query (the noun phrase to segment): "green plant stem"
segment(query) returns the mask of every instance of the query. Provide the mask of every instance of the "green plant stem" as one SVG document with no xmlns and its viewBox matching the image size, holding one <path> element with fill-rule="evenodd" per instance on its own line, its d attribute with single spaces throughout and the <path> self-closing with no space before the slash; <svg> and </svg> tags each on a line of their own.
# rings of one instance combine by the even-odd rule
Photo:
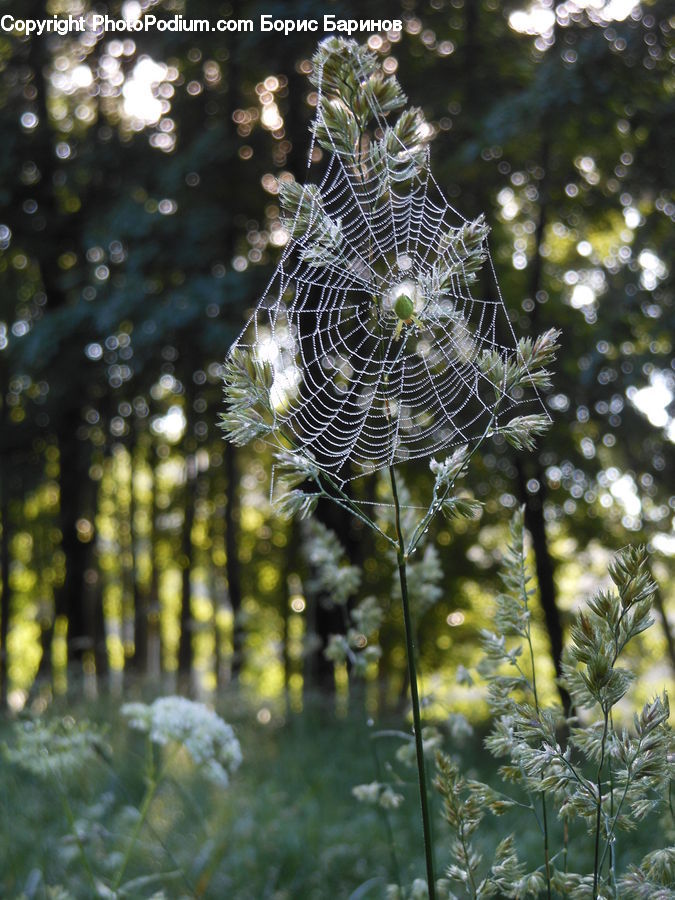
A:
<svg viewBox="0 0 675 900">
<path fill-rule="evenodd" d="M 114 892 L 118 890 L 129 863 L 135 845 L 146 818 L 155 795 L 163 779 L 169 760 L 166 761 L 158 774 L 156 774 L 152 744 L 148 736 L 148 786 L 141 805 L 138 818 L 129 839 L 121 865 L 114 880 L 113 887 Z"/>
<path fill-rule="evenodd" d="M 618 895 L 617 890 L 616 867 L 616 847 L 615 843 L 608 834 L 607 839 L 607 845 L 605 849 L 609 848 L 610 857 L 609 860 L 609 872 L 614 888 L 615 895 Z M 608 761 L 609 790 L 610 794 L 610 821 L 614 823 L 614 786 L 612 762 L 610 754 Z M 609 718 L 609 723 L 612 733 L 614 733 L 614 726 L 612 713 L 610 709 Z M 605 854 L 604 852 L 600 865 L 600 870 L 602 870 Z"/>
<path fill-rule="evenodd" d="M 439 497 L 434 488 L 434 496 L 428 510 L 414 529 L 408 549 L 408 556 L 414 552 L 426 529 L 437 513 L 441 510 L 443 502 L 448 496 L 457 481 L 465 472 L 471 459 L 489 435 L 496 419 L 499 403 L 497 402 L 492 412 L 489 423 L 484 432 L 467 455 L 460 469 Z"/>
<path fill-rule="evenodd" d="M 632 781 L 632 772 L 634 763 L 638 758 L 641 751 L 642 739 L 640 738 L 638 742 L 638 746 L 629 766 L 626 776 L 626 782 L 622 796 L 617 806 L 616 813 L 613 815 L 611 827 L 607 833 L 607 842 L 603 851 L 599 866 L 602 869 L 608 849 L 612 841 L 618 820 L 620 815 Z"/>
<path fill-rule="evenodd" d="M 602 770 L 604 765 L 606 744 L 608 729 L 609 715 L 608 711 L 604 711 L 604 724 L 601 745 L 601 755 L 598 768 L 597 777 L 597 808 L 595 838 L 594 864 L 593 883 L 593 900 L 597 900 L 598 895 L 598 891 L 600 848 L 600 830 L 602 811 Z"/>
<path fill-rule="evenodd" d="M 398 567 L 401 590 L 406 646 L 414 729 L 423 830 L 425 853 L 428 893 L 430 900 L 435 900 L 436 896 L 433 857 L 433 849 L 425 767 L 420 707 L 415 660 L 415 650 L 407 582 L 407 560 L 401 522 L 400 507 L 394 467 L 389 465 L 389 470 L 394 504 L 396 531 L 398 543 Z"/>
<path fill-rule="evenodd" d="M 150 822 L 147 827 L 154 837 L 158 842 L 174 867 L 180 874 L 191 897 L 196 897 L 194 888 L 183 869 L 166 843 Z M 111 761 L 101 756 L 108 769 L 121 791 L 128 800 L 132 803 L 131 793 L 114 768 Z"/>
<path fill-rule="evenodd" d="M 389 815 L 387 810 L 378 805 L 384 823 L 390 850 L 393 873 L 396 883 L 401 890 L 403 885 L 394 836 Z M 370 740 L 370 745 L 374 761 L 377 781 L 382 783 L 382 774 L 380 761 L 375 740 Z"/>
<path fill-rule="evenodd" d="M 477 888 L 473 872 L 473 868 L 471 864 L 471 858 L 464 834 L 464 826 L 462 822 L 460 824 L 458 832 L 460 840 L 464 853 L 464 857 L 467 864 L 467 869 L 469 876 L 469 888 L 470 886 L 472 900 L 477 900 L 478 896 Z"/>
<path fill-rule="evenodd" d="M 542 820 L 544 843 L 545 866 L 547 889 L 547 899 L 551 900 L 551 881 L 549 839 L 546 798 L 544 793 L 542 793 L 541 801 L 542 805 Z M 530 622 L 528 618 L 527 631 L 527 641 L 529 649 L 531 663 L 533 695 L 538 718 L 540 711 L 536 681 L 535 660 L 531 636 Z M 525 601 L 525 608 L 528 609 L 528 595 L 523 573 L 523 579 L 522 588 Z"/>
<path fill-rule="evenodd" d="M 320 477 L 324 479 L 335 492 L 338 496 L 334 496 L 325 491 L 319 480 L 316 482 L 323 493 L 341 507 L 346 509 L 356 516 L 358 519 L 386 540 L 393 546 L 396 546 L 396 542 L 379 527 L 376 522 L 365 513 L 358 506 L 327 473 L 322 471 Z"/>
<path fill-rule="evenodd" d="M 98 894 L 98 887 L 94 873 L 92 869 L 82 841 L 77 830 L 75 819 L 72 809 L 68 800 L 66 792 L 59 787 L 58 789 L 62 802 L 63 808 L 71 830 L 78 847 L 87 876 L 96 894 Z"/>
<path fill-rule="evenodd" d="M 138 838 L 140 831 L 147 816 L 150 807 L 160 783 L 160 778 L 152 781 L 147 790 L 140 809 L 138 818 L 128 842 L 122 863 L 113 884 L 113 890 L 118 890 L 129 863 L 134 846 Z"/>
</svg>

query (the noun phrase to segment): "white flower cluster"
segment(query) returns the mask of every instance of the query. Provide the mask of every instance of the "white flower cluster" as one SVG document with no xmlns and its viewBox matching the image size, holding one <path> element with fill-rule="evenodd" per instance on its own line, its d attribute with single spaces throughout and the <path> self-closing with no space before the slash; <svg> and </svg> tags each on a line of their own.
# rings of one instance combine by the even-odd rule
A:
<svg viewBox="0 0 675 900">
<path fill-rule="evenodd" d="M 425 755 L 431 755 L 442 746 L 443 741 L 442 736 L 438 729 L 432 726 L 427 726 L 422 729 L 423 747 Z M 412 740 L 403 744 L 396 750 L 396 759 L 400 762 L 411 767 L 415 766 L 416 758 L 415 742 Z"/>
<path fill-rule="evenodd" d="M 406 889 L 398 885 L 393 884 L 387 885 L 386 900 L 427 900 L 429 893 L 426 880 L 420 878 L 416 878 L 410 887 Z M 440 881 L 436 885 L 437 895 L 439 899 L 451 896 L 455 896 L 446 892 L 444 884 Z"/>
<path fill-rule="evenodd" d="M 368 784 L 355 785 L 352 789 L 352 795 L 360 802 L 374 805 L 378 805 L 384 809 L 389 810 L 398 808 L 404 799 L 402 795 L 393 790 L 391 786 L 375 781 Z"/>
<path fill-rule="evenodd" d="M 130 727 L 148 734 L 153 742 L 162 745 L 177 743 L 183 746 L 195 763 L 209 779 L 222 786 L 227 786 L 231 775 L 239 766 L 242 760 L 241 748 L 232 728 L 218 715 L 203 704 L 175 695 L 154 700 L 153 704 L 129 703 L 122 706 L 121 712 L 129 721 Z"/>
<path fill-rule="evenodd" d="M 34 720 L 22 722 L 14 728 L 15 741 L 13 746 L 3 749 L 6 759 L 34 775 L 47 778 L 54 777 L 60 780 L 81 772 L 83 767 L 94 760 L 97 746 L 102 743 L 102 734 L 86 722 L 78 723 L 70 717 L 50 721 Z"/>
</svg>

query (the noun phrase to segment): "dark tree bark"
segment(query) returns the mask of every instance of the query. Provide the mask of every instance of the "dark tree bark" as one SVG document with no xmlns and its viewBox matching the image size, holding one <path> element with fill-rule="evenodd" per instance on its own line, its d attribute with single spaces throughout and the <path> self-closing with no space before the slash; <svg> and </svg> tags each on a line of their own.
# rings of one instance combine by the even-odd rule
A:
<svg viewBox="0 0 675 900">
<path fill-rule="evenodd" d="M 191 582 L 193 555 L 192 532 L 194 522 L 195 502 L 196 465 L 194 455 L 190 454 L 186 458 L 186 484 L 184 508 L 184 519 L 181 543 L 181 594 L 180 617 L 180 635 L 178 653 L 178 668 L 179 676 L 184 686 L 188 689 L 192 669 L 193 655 L 192 639 L 191 590 Z"/>
<path fill-rule="evenodd" d="M 52 675 L 52 646 L 54 627 L 54 612 L 53 607 L 49 608 L 42 608 L 39 615 L 41 655 L 35 680 L 31 688 L 31 694 L 36 694 L 44 686 L 51 685 Z M 46 526 L 38 524 L 34 536 L 35 551 L 34 555 L 35 565 L 40 575 L 40 593 L 43 600 L 49 594 L 49 589 L 42 576 L 42 572 L 47 566 L 47 560 L 51 554 L 51 546 Z"/>
<path fill-rule="evenodd" d="M 238 679 L 243 664 L 245 637 L 241 615 L 242 590 L 240 565 L 238 556 L 239 492 L 237 465 L 237 456 L 235 448 L 230 442 L 226 442 L 224 454 L 226 481 L 226 489 L 224 513 L 225 527 L 226 572 L 229 600 L 232 613 L 232 658 L 230 668 L 230 676 L 233 682 Z"/>
<path fill-rule="evenodd" d="M 191 389 L 191 369 L 188 365 L 186 369 L 187 375 L 183 380 L 186 387 L 185 404 L 186 424 L 184 446 L 185 471 L 184 506 L 184 518 L 181 539 L 180 559 L 181 573 L 180 634 L 178 650 L 178 675 L 182 690 L 189 692 L 191 688 L 191 678 L 193 662 L 193 645 L 192 641 L 193 625 L 191 604 L 192 598 L 191 584 L 194 552 L 192 537 L 195 515 L 196 496 L 198 483 L 198 472 L 195 452 L 196 444 L 193 434 L 194 417 L 193 400 Z"/>
<path fill-rule="evenodd" d="M 161 610 L 159 586 L 159 563 L 157 558 L 158 540 L 157 520 L 159 513 L 157 493 L 157 475 L 154 465 L 152 471 L 150 539 L 150 583 L 148 601 L 147 628 L 147 672 L 150 677 L 160 678 L 163 667 L 163 655 L 161 635 Z"/>
<path fill-rule="evenodd" d="M 549 549 L 544 516 L 545 488 L 542 473 L 537 469 L 540 488 L 534 493 L 529 492 L 527 488 L 528 476 L 525 463 L 520 457 L 516 462 L 520 500 L 525 504 L 525 524 L 531 535 L 535 561 L 535 567 L 539 591 L 539 595 L 551 647 L 551 653 L 557 678 L 562 677 L 561 661 L 564 644 L 564 633 L 556 600 L 555 567 Z M 564 709 L 569 713 L 571 701 L 569 695 L 565 689 L 558 685 L 558 689 Z"/>
<path fill-rule="evenodd" d="M 659 614 L 667 648 L 668 655 L 672 669 L 675 673 L 675 644 L 668 620 L 663 594 L 658 583 L 652 574 L 652 578 L 656 586 L 654 598 L 654 604 Z"/>
<path fill-rule="evenodd" d="M 85 651 L 93 649 L 92 636 L 83 602 L 84 592 L 84 579 L 88 557 L 88 545 L 78 537 L 77 523 L 86 504 L 85 492 L 89 481 L 89 448 L 77 435 L 80 422 L 79 413 L 71 411 L 67 416 L 62 430 L 58 437 L 59 455 L 59 522 L 61 534 L 61 547 L 65 560 L 65 573 L 63 583 L 55 590 L 55 616 L 66 616 L 68 623 L 68 662 L 81 664 Z"/>
<path fill-rule="evenodd" d="M 86 478 L 83 513 L 91 524 L 91 537 L 87 544 L 87 567 L 84 574 L 85 581 L 82 602 L 87 620 L 87 630 L 91 640 L 98 691 L 108 683 L 109 667 L 106 627 L 103 600 L 103 588 L 98 550 L 98 535 L 96 527 L 96 516 L 98 508 L 100 482 Z"/>
<path fill-rule="evenodd" d="M 130 577 L 133 604 L 134 626 L 134 650 L 130 661 L 133 669 L 139 674 L 147 673 L 148 645 L 148 621 L 147 598 L 140 585 L 138 575 L 136 520 L 137 507 L 135 485 L 135 444 L 132 442 L 129 448 L 129 462 L 130 466 L 129 483 L 130 498 L 129 505 L 129 523 Z"/>
<path fill-rule="evenodd" d="M 8 689 L 8 647 L 7 647 L 11 606 L 10 567 L 10 536 L 11 532 L 10 515 L 10 490 L 9 481 L 11 470 L 11 461 L 8 454 L 4 453 L 0 461 L 0 591 L 0 707 L 4 709 L 7 703 Z M 4 431 L 6 424 L 6 398 L 4 394 L 0 400 L 0 431 Z"/>
<path fill-rule="evenodd" d="M 55 591 L 54 616 L 63 615 L 68 618 L 68 661 L 81 663 L 84 652 L 92 646 L 91 629 L 87 629 L 87 618 L 83 603 L 84 575 L 87 558 L 87 545 L 78 539 L 76 525 L 81 513 L 88 477 L 89 449 L 76 435 L 80 424 L 80 398 L 73 392 L 55 422 L 56 435 L 59 452 L 59 480 L 60 502 L 59 522 L 62 534 L 61 548 L 65 559 L 65 577 L 62 585 Z M 50 239 L 36 238 L 35 253 L 40 262 L 41 276 L 50 312 L 67 306 L 68 296 L 62 285 L 62 271 L 59 266 L 59 258 L 64 251 L 79 247 L 81 234 L 81 213 L 68 214 L 62 211 L 57 193 L 57 182 L 65 171 L 65 163 L 59 162 L 54 151 L 55 137 L 50 126 L 45 70 L 50 60 L 46 42 L 33 38 L 28 45 L 27 62 L 33 73 L 37 93 L 36 104 L 42 127 L 36 130 L 35 142 L 28 151 L 36 163 L 41 174 L 40 207 L 46 222 L 44 233 Z M 51 656 L 52 627 L 44 633 L 43 661 L 48 667 Z M 42 5 L 36 1 L 30 8 L 41 9 Z"/>
<path fill-rule="evenodd" d="M 241 614 L 242 589 L 241 584 L 241 573 L 238 554 L 239 538 L 239 493 L 237 455 L 236 448 L 227 440 L 224 450 L 224 461 L 226 482 L 224 511 L 225 527 L 225 550 L 226 558 L 225 569 L 229 601 L 232 614 L 232 655 L 230 663 L 230 678 L 234 683 L 238 680 L 244 661 L 245 634 Z M 230 215 L 226 217 L 223 245 L 227 263 L 230 266 L 236 245 L 236 231 L 231 212 L 236 209 L 237 173 L 241 167 L 237 151 L 238 140 L 232 116 L 239 105 L 240 72 L 236 50 L 230 56 L 228 71 L 227 122 L 230 133 L 229 153 L 226 162 L 228 168 L 227 181 L 227 198 Z M 235 16 L 240 4 L 234 0 L 231 13 Z"/>
<path fill-rule="evenodd" d="M 564 631 L 558 607 L 553 558 L 550 553 L 544 513 L 546 476 L 538 454 L 533 454 L 526 459 L 521 455 L 516 460 L 518 490 L 520 500 L 525 506 L 525 523 L 532 537 L 541 606 L 543 610 L 551 648 L 552 657 L 557 677 L 562 677 L 561 660 L 564 643 Z M 540 153 L 540 162 L 544 175 L 539 186 L 539 205 L 535 231 L 535 247 L 529 270 L 529 293 L 534 306 L 531 314 L 532 332 L 537 332 L 539 306 L 536 298 L 541 288 L 543 269 L 541 250 L 548 218 L 551 154 L 550 127 L 545 119 L 541 124 L 542 134 Z M 566 690 L 558 684 L 560 698 L 567 715 L 571 708 L 571 699 Z M 537 491 L 528 491 L 527 484 L 531 479 L 539 484 Z"/>
<path fill-rule="evenodd" d="M 213 508 L 209 520 L 209 529 L 210 551 L 208 555 L 208 577 L 209 589 L 212 605 L 212 631 L 214 643 L 214 653 L 213 668 L 215 679 L 215 688 L 217 692 L 228 681 L 226 666 L 231 660 L 224 656 L 222 647 L 223 635 L 219 620 L 219 612 L 226 606 L 227 596 L 227 588 L 226 565 L 219 560 L 226 559 L 225 509 L 226 493 L 222 466 L 217 468 L 212 466 L 209 471 L 208 480 L 208 493 Z"/>
</svg>

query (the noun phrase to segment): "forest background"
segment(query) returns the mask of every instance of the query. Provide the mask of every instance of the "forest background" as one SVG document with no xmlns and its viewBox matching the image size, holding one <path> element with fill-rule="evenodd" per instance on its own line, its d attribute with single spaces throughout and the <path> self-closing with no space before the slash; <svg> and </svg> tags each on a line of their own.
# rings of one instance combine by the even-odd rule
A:
<svg viewBox="0 0 675 900">
<path fill-rule="evenodd" d="M 39 711 L 64 692 L 88 696 L 179 689 L 200 697 L 238 684 L 265 724 L 271 716 L 301 710 L 309 695 L 350 703 L 350 672 L 323 655 L 331 635 L 344 631 L 343 613 L 316 584 L 315 538 L 303 526 L 275 519 L 268 505 L 270 449 L 258 443 L 243 451 L 225 443 L 216 423 L 222 409 L 222 361 L 263 290 L 287 239 L 279 215 L 278 180 L 306 179 L 310 124 L 318 98 L 307 78 L 316 34 L 158 32 L 97 35 L 0 35 L 0 703 Z M 538 589 L 535 640 L 543 684 L 551 697 L 569 615 L 602 579 L 614 550 L 628 543 L 647 542 L 659 591 L 661 624 L 644 637 L 636 662 L 646 697 L 671 680 L 675 648 L 668 623 L 674 537 L 674 321 L 672 279 L 672 20 L 665 2 L 498 3 L 494 0 L 368 3 L 368 18 L 402 18 L 404 29 L 360 38 L 381 57 L 434 127 L 433 172 L 451 202 L 469 219 L 484 212 L 493 231 L 489 239 L 500 285 L 518 334 L 535 334 L 553 326 L 563 329 L 553 388 L 544 398 L 554 424 L 533 455 L 492 446 L 478 456 L 468 486 L 486 504 L 480 522 L 439 523 L 415 580 L 425 590 L 418 622 L 424 687 L 440 709 L 481 709 L 456 684 L 457 668 L 475 663 L 478 631 L 490 618 L 510 517 L 524 503 Z M 337 533 L 349 564 L 364 570 L 361 595 L 374 594 L 387 611 L 379 636 L 382 655 L 366 667 L 365 691 L 351 689 L 370 713 L 396 707 L 406 695 L 402 620 L 393 593 L 393 563 L 359 523 L 320 505 L 317 518 Z M 113 17 L 365 17 L 362 4 L 168 1 L 95 4 Z M 20 16 L 88 14 L 84 2 L 21 3 Z M 422 464 L 404 472 L 412 501 L 428 489 L 428 473 Z M 354 483 L 360 497 L 378 496 L 376 476 Z"/>
</svg>

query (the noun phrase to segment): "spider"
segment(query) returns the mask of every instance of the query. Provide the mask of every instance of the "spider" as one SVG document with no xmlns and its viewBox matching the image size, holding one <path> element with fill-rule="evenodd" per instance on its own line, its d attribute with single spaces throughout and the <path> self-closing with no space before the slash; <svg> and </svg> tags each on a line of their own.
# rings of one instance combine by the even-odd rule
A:
<svg viewBox="0 0 675 900">
<path fill-rule="evenodd" d="M 398 319 L 394 334 L 394 342 L 400 339 L 404 325 L 409 326 L 414 324 L 418 327 L 422 327 L 422 323 L 414 311 L 415 307 L 412 299 L 406 293 L 401 293 L 396 299 L 394 306 L 394 311 Z"/>
</svg>

